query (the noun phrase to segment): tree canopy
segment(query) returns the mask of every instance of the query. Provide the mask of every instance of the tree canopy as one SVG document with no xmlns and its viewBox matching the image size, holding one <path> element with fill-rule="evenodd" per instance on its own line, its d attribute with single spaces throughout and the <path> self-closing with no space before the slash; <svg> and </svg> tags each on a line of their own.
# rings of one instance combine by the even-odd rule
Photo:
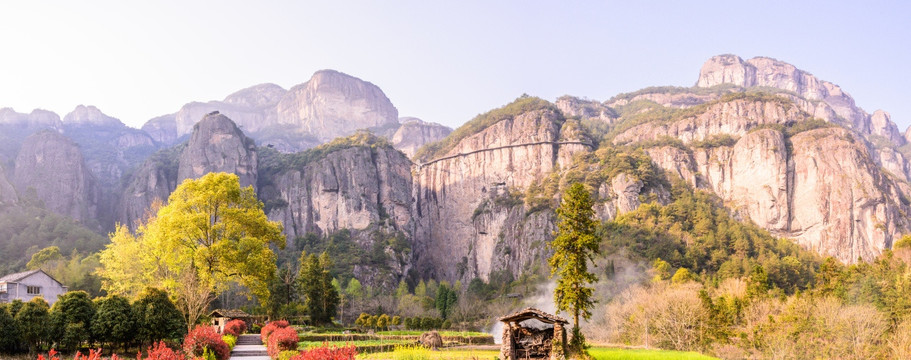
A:
<svg viewBox="0 0 911 360">
<path fill-rule="evenodd" d="M 111 236 L 111 243 L 101 253 L 103 286 L 109 293 L 135 297 L 148 286 L 161 287 L 177 297 L 177 302 L 190 325 L 196 321 L 214 297 L 228 289 L 232 283 L 239 283 L 245 287 L 263 303 L 267 303 L 269 296 L 268 283 L 276 271 L 275 256 L 269 245 L 284 246 L 285 242 L 280 223 L 268 220 L 252 186 L 242 188 L 236 175 L 224 173 L 210 173 L 198 179 L 188 179 L 178 186 L 163 206 L 133 233 L 121 224 Z"/>
<path fill-rule="evenodd" d="M 561 205 L 556 211 L 558 219 L 558 229 L 550 246 L 555 252 L 549 260 L 551 274 L 557 276 L 557 283 L 554 294 L 555 304 L 560 311 L 570 311 L 573 315 L 574 329 L 578 329 L 579 317 L 589 318 L 591 314 L 590 310 L 593 305 L 593 288 L 587 285 L 594 283 L 597 279 L 595 275 L 588 270 L 588 262 L 594 260 L 594 255 L 599 253 L 599 239 L 594 235 L 598 222 L 594 219 L 593 202 L 588 191 L 582 183 L 575 183 L 566 190 Z"/>
</svg>

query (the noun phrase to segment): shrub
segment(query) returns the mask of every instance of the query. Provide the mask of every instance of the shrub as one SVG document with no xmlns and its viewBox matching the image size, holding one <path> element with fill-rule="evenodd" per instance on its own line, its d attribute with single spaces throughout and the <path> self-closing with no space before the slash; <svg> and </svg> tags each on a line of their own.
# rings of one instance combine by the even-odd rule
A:
<svg viewBox="0 0 911 360">
<path fill-rule="evenodd" d="M 238 336 L 246 332 L 247 328 L 246 324 L 243 320 L 235 319 L 226 323 L 224 327 L 223 334 L 229 334 L 234 336 Z"/>
<path fill-rule="evenodd" d="M 176 352 L 165 345 L 164 341 L 160 341 L 151 346 L 147 350 L 146 357 L 142 359 L 142 355 L 141 351 L 137 355 L 137 360 L 186 360 L 185 356 L 182 353 Z"/>
<path fill-rule="evenodd" d="M 145 342 L 153 343 L 163 340 L 176 340 L 181 338 L 186 330 L 181 313 L 165 291 L 153 288 L 147 288 L 140 294 L 138 299 L 133 304 L 138 335 L 136 339 Z"/>
<path fill-rule="evenodd" d="M 205 349 L 209 349 L 214 355 L 217 360 L 227 360 L 230 355 L 230 350 L 228 346 L 218 333 L 211 327 L 211 326 L 197 325 L 186 337 L 183 346 L 184 352 L 188 355 L 195 357 L 204 356 Z"/>
<path fill-rule="evenodd" d="M 332 346 L 333 347 L 325 346 L 312 348 L 302 352 L 290 358 L 290 360 L 354 360 L 357 354 L 356 346 L 350 345 L 342 347 Z"/>
<path fill-rule="evenodd" d="M 95 335 L 96 340 L 113 345 L 118 344 L 122 345 L 134 341 L 136 334 L 136 330 L 134 313 L 128 299 L 124 297 L 116 295 L 112 295 L 97 301 L 97 309 L 91 323 L 91 332 Z"/>
<path fill-rule="evenodd" d="M 222 336 L 222 340 L 227 344 L 230 350 L 232 350 L 235 346 L 237 341 L 237 337 L 233 335 L 229 334 L 227 334 Z"/>
<path fill-rule="evenodd" d="M 289 360 L 300 353 L 299 351 L 295 350 L 288 350 L 280 352 L 277 360 Z"/>
<path fill-rule="evenodd" d="M 270 322 L 264 326 L 262 328 L 260 332 L 261 336 L 261 339 L 264 344 L 268 344 L 268 340 L 271 334 L 278 329 L 285 328 L 289 326 L 288 322 L 284 320 L 278 320 Z"/>
<path fill-rule="evenodd" d="M 267 348 L 268 353 L 273 359 L 277 359 L 279 355 L 282 351 L 293 350 L 297 349 L 299 338 L 296 330 L 291 327 L 284 327 L 277 329 L 269 336 Z"/>
</svg>

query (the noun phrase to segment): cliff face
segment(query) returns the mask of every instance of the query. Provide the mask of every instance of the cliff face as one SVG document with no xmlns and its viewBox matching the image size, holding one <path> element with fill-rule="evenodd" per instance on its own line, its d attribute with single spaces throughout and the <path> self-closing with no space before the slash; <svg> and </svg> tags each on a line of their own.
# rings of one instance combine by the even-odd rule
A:
<svg viewBox="0 0 911 360">
<path fill-rule="evenodd" d="M 0 205 L 10 205 L 15 203 L 18 199 L 18 197 L 15 189 L 11 182 L 8 180 L 6 171 L 1 164 L 0 167 Z"/>
<path fill-rule="evenodd" d="M 257 184 L 257 156 L 253 140 L 246 137 L 242 131 L 227 117 L 217 112 L 208 114 L 194 127 L 194 131 L 185 150 L 181 153 L 179 162 L 177 183 L 182 182 L 187 179 L 195 179 L 211 172 L 224 172 L 238 174 L 242 188 Z"/>
<path fill-rule="evenodd" d="M 226 172 L 238 175 L 242 186 L 256 186 L 258 161 L 255 146 L 231 120 L 219 113 L 210 113 L 194 126 L 194 131 L 186 145 L 180 145 L 155 153 L 133 172 L 127 181 L 116 207 L 116 220 L 131 227 L 144 218 L 155 200 L 164 202 L 179 183 L 187 179 L 198 178 L 210 172 Z"/>
<path fill-rule="evenodd" d="M 415 253 L 419 269 L 428 275 L 448 279 L 470 279 L 476 276 L 487 279 L 501 253 L 494 253 L 500 238 L 506 239 L 508 234 L 524 234 L 530 237 L 511 239 L 512 244 L 501 244 L 500 250 L 508 246 L 513 250 L 507 257 L 515 270 L 527 265 L 527 261 L 534 258 L 534 252 L 550 238 L 547 226 L 541 226 L 547 219 L 532 217 L 516 223 L 516 216 L 508 213 L 520 211 L 522 201 L 497 201 L 505 195 L 507 199 L 515 195 L 502 193 L 512 188 L 520 191 L 537 180 L 545 177 L 558 166 L 565 166 L 571 162 L 573 154 L 589 150 L 589 140 L 574 132 L 556 109 L 546 108 L 522 113 L 500 121 L 474 134 L 464 138 L 442 156 L 415 167 L 414 212 L 417 222 L 415 233 Z M 530 236 L 537 233 L 543 237 Z M 491 215 L 478 216 L 487 212 Z"/>
<path fill-rule="evenodd" d="M 145 220 L 155 202 L 165 203 L 171 193 L 176 189 L 178 176 L 177 171 L 179 164 L 179 155 L 184 146 L 178 146 L 173 148 L 164 150 L 153 155 L 135 170 L 129 178 L 128 182 L 123 190 L 116 206 L 115 217 L 116 222 L 123 224 L 132 229 L 140 222 Z"/>
<path fill-rule="evenodd" d="M 401 124 L 392 136 L 388 137 L 395 148 L 399 149 L 409 157 L 413 157 L 418 148 L 426 144 L 438 141 L 449 135 L 453 130 L 440 124 L 426 122 L 416 118 L 403 118 L 399 120 Z"/>
<path fill-rule="evenodd" d="M 91 224 L 97 223 L 99 191 L 95 179 L 87 167 L 77 144 L 68 138 L 54 131 L 44 130 L 36 133 L 25 139 L 15 161 L 15 172 L 13 181 L 20 194 L 30 197 L 34 196 L 43 203 L 46 208 L 52 212 Z"/>
<path fill-rule="evenodd" d="M 411 214 L 411 162 L 401 153 L 390 148 L 356 146 L 332 152 L 297 169 L 289 169 L 275 175 L 273 189 L 264 191 L 272 192 L 285 205 L 274 209 L 268 214 L 271 219 L 283 221 L 288 240 L 311 233 L 326 235 L 344 229 L 366 231 L 381 225 L 390 226 L 397 230 L 409 232 L 413 220 Z"/>
<path fill-rule="evenodd" d="M 710 190 L 719 196 L 730 209 L 778 236 L 794 239 L 803 246 L 848 262 L 871 260 L 903 233 L 911 230 L 911 224 L 900 215 L 910 209 L 900 201 L 903 196 L 896 181 L 882 173 L 866 147 L 849 131 L 839 127 L 828 127 L 805 131 L 789 136 L 768 124 L 777 124 L 783 130 L 809 121 L 809 115 L 795 110 L 795 106 L 776 101 L 751 101 L 735 100 L 709 106 L 704 113 L 665 124 L 643 124 L 618 135 L 615 141 L 626 143 L 645 142 L 668 136 L 681 140 L 685 147 L 660 146 L 647 149 L 654 162 L 668 172 L 679 176 L 699 188 Z M 727 135 L 726 141 L 712 142 L 696 142 L 720 135 Z"/>
<path fill-rule="evenodd" d="M 218 111 L 231 119 L 249 136 L 263 145 L 270 145 L 280 151 L 290 153 L 310 148 L 338 137 L 350 135 L 360 129 L 398 126 L 398 112 L 382 91 L 377 86 L 352 76 L 330 70 L 315 72 L 309 81 L 286 90 L 274 84 L 263 84 L 244 89 L 229 95 L 223 101 L 194 102 L 186 104 L 176 113 L 149 120 L 142 128 L 157 140 L 165 144 L 172 144 L 178 139 L 191 133 L 194 125 L 207 113 Z"/>
<path fill-rule="evenodd" d="M 872 115 L 857 107 L 853 98 L 837 85 L 820 79 L 785 62 L 765 57 L 758 57 L 745 61 L 734 55 L 721 55 L 710 58 L 702 67 L 696 86 L 702 88 L 707 88 L 725 84 L 746 88 L 755 87 L 767 87 L 780 89 L 806 112 L 830 122 L 837 123 L 864 135 L 876 135 L 886 138 L 897 146 L 903 145 L 906 141 L 886 112 L 878 111 Z"/>
<path fill-rule="evenodd" d="M 278 123 L 297 126 L 323 141 L 350 134 L 359 129 L 397 124 L 398 112 L 382 91 L 377 86 L 348 75 L 330 70 L 323 70 L 315 73 L 308 82 L 291 88 L 277 105 Z"/>
<path fill-rule="evenodd" d="M 668 136 L 681 140 L 686 144 L 696 141 L 703 141 L 719 135 L 727 135 L 740 136 L 744 135 L 751 129 L 761 125 L 783 125 L 787 123 L 805 119 L 805 117 L 797 107 L 791 104 L 747 97 L 747 98 L 711 103 L 705 111 L 686 117 L 681 120 L 670 122 L 655 121 L 636 126 L 616 136 L 613 141 L 616 145 L 649 141 L 656 141 L 664 137 Z"/>
<path fill-rule="evenodd" d="M 79 144 L 82 150 L 86 163 L 101 186 L 105 197 L 113 197 L 123 174 L 139 164 L 147 157 L 157 149 L 157 144 L 153 138 L 141 130 L 130 128 L 125 125 L 118 119 L 107 115 L 94 106 L 79 105 L 71 112 L 65 115 L 63 119 L 63 133 Z M 112 201 L 104 200 L 105 206 Z"/>
</svg>

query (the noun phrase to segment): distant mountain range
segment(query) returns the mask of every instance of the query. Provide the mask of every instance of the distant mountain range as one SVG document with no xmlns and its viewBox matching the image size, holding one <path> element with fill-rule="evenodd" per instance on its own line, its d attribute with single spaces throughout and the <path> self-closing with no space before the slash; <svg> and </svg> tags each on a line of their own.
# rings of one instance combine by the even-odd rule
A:
<svg viewBox="0 0 911 360">
<path fill-rule="evenodd" d="M 733 215 L 812 250 L 848 262 L 872 259 L 911 229 L 907 215 L 911 210 L 910 132 L 901 133 L 885 111 L 864 112 L 843 89 L 781 61 L 762 57 L 746 60 L 730 54 L 710 58 L 700 71 L 695 87 L 654 87 L 600 101 L 565 96 L 551 102 L 529 96 L 481 115 L 455 130 L 413 118 L 399 118 L 397 110 L 378 86 L 333 70 L 319 71 L 307 82 L 286 90 L 274 84 L 257 85 L 231 94 L 222 101 L 191 102 L 172 114 L 149 120 L 141 129 L 134 129 L 90 106 L 80 106 L 63 117 L 40 109 L 27 114 L 0 109 L 0 205 L 9 212 L 28 199 L 38 199 L 46 209 L 77 220 L 96 231 L 110 230 L 115 222 L 133 224 L 142 219 L 155 199 L 165 199 L 180 181 L 218 170 L 239 174 L 242 184 L 254 186 L 271 219 L 282 221 L 288 238 L 323 237 L 345 231 L 358 246 L 379 253 L 371 265 L 355 266 L 355 276 L 369 283 L 394 285 L 403 275 L 462 281 L 528 272 L 546 256 L 554 225 L 553 213 L 562 187 L 573 181 L 585 181 L 596 196 L 598 217 L 606 221 L 637 208 L 644 201 L 669 202 L 671 194 L 666 181 L 650 182 L 633 175 L 634 171 L 592 159 L 619 150 L 644 152 L 662 172 L 662 179 L 680 178 L 694 188 L 713 192 Z"/>
</svg>

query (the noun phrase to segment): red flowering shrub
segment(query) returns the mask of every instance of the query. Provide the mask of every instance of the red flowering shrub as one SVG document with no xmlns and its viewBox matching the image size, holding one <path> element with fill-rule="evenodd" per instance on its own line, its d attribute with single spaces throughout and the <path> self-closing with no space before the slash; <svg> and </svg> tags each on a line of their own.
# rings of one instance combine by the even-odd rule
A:
<svg viewBox="0 0 911 360">
<path fill-rule="evenodd" d="M 236 319 L 230 321 L 226 323 L 223 330 L 223 334 L 228 334 L 233 335 L 237 337 L 247 331 L 247 324 L 242 320 Z"/>
<path fill-rule="evenodd" d="M 183 349 L 186 354 L 193 357 L 198 357 L 203 355 L 204 349 L 208 349 L 215 354 L 217 360 L 227 360 L 230 356 L 230 350 L 227 344 L 223 341 L 221 336 L 210 326 L 197 325 L 186 337 L 183 344 Z"/>
<path fill-rule="evenodd" d="M 95 350 L 89 349 L 89 355 L 84 355 L 80 352 L 77 352 L 74 358 L 76 360 L 100 360 L 102 351 L 99 349 Z"/>
<path fill-rule="evenodd" d="M 285 328 L 289 326 L 288 322 L 284 320 L 278 320 L 270 322 L 261 329 L 261 339 L 264 344 L 268 344 L 268 339 L 271 334 L 276 330 L 280 328 Z"/>
<path fill-rule="evenodd" d="M 299 340 L 298 335 L 295 329 L 291 327 L 284 327 L 276 330 L 268 337 L 267 353 L 274 359 L 278 358 L 279 353 L 288 350 L 297 350 L 298 342 Z"/>
<path fill-rule="evenodd" d="M 354 360 L 357 353 L 356 347 L 352 345 L 341 347 L 334 346 L 330 347 L 325 345 L 323 346 L 309 349 L 291 357 L 291 360 Z"/>
<path fill-rule="evenodd" d="M 160 341 L 147 349 L 147 354 L 145 359 L 142 358 L 142 353 L 137 354 L 137 360 L 186 360 L 185 356 L 181 353 L 178 353 L 167 347 L 163 341 Z"/>
</svg>

